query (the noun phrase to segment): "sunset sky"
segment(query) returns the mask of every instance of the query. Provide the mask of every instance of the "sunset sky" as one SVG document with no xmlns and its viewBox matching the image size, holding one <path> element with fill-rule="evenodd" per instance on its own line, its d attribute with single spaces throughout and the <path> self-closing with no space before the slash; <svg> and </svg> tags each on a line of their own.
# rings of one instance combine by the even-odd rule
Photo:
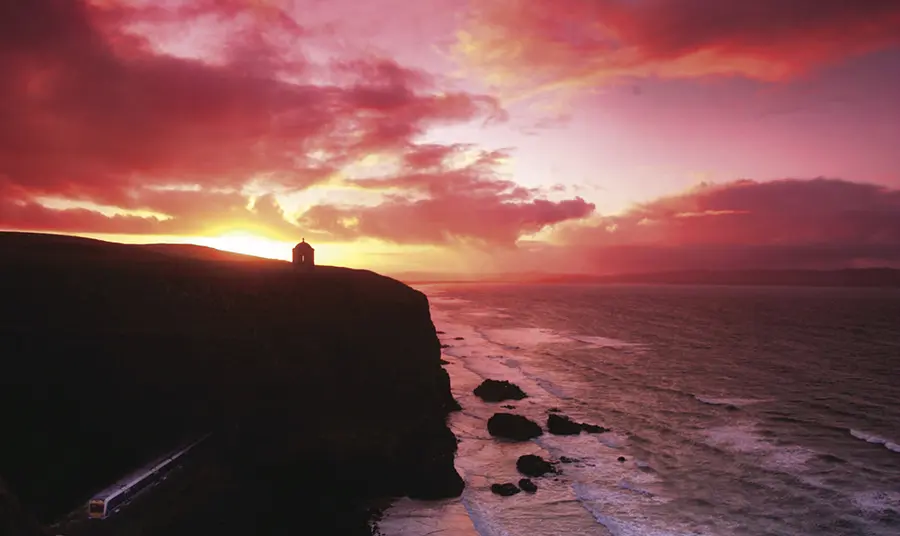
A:
<svg viewBox="0 0 900 536">
<path fill-rule="evenodd" d="M 689 268 L 900 266 L 900 2 L 893 0 L 167 0 L 6 0 L 0 7 L 0 229 L 76 234 L 124 242 L 188 242 L 287 260 L 292 245 L 304 237 L 316 247 L 317 262 L 381 270 L 479 273 L 533 271 L 606 273 Z"/>
</svg>

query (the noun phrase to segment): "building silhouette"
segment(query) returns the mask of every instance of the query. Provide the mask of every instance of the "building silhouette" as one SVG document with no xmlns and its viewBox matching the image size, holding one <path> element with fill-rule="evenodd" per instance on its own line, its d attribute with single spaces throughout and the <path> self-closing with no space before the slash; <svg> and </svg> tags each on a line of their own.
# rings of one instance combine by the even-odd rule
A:
<svg viewBox="0 0 900 536">
<path fill-rule="evenodd" d="M 295 268 L 310 271 L 315 267 L 314 254 L 314 248 L 309 243 L 305 242 L 305 238 L 293 248 L 293 264 Z"/>
</svg>

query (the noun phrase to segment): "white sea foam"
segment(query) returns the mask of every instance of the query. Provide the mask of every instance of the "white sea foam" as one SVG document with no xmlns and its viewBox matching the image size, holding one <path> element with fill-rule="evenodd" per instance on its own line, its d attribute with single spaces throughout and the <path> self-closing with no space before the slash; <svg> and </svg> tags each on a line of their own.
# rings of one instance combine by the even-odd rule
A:
<svg viewBox="0 0 900 536">
<path fill-rule="evenodd" d="M 852 436 L 872 444 L 880 444 L 889 450 L 895 452 L 900 453 L 900 444 L 897 443 L 877 435 L 863 431 L 852 429 L 849 431 Z"/>
<path fill-rule="evenodd" d="M 559 344 L 569 342 L 568 338 L 553 330 L 537 328 L 512 328 L 508 329 L 490 329 L 483 332 L 486 338 L 491 341 L 511 349 L 533 349 L 538 346 L 546 344 Z"/>
<path fill-rule="evenodd" d="M 602 348 L 634 351 L 643 349 L 645 345 L 606 337 L 586 335 L 568 334 L 550 329 L 527 327 L 529 328 L 510 328 L 485 330 L 484 334 L 487 339 L 510 349 L 532 350 L 545 345 L 565 344 L 570 345 L 579 345 L 596 348 Z"/>
<path fill-rule="evenodd" d="M 719 398 L 694 395 L 694 398 L 699 402 L 710 405 L 727 406 L 742 407 L 750 405 L 768 402 L 771 400 L 767 399 L 734 398 Z"/>
<path fill-rule="evenodd" d="M 900 511 L 900 491 L 887 491 L 879 490 L 877 491 L 867 491 L 854 493 L 852 499 L 855 506 L 864 512 L 877 514 L 889 510 Z"/>
<path fill-rule="evenodd" d="M 627 349 L 642 349 L 644 345 L 612 338 L 598 336 L 578 335 L 569 337 L 573 340 L 591 345 L 600 348 Z"/>
<path fill-rule="evenodd" d="M 660 499 L 649 494 L 637 493 L 633 490 L 622 487 L 610 488 L 587 483 L 576 483 L 572 488 L 583 507 L 602 525 L 614 536 L 699 536 L 700 533 L 694 532 L 687 527 L 657 526 L 649 519 L 639 512 L 654 503 L 659 503 Z"/>
<path fill-rule="evenodd" d="M 480 310 L 478 311 L 466 311 L 465 314 L 476 317 L 499 318 L 512 318 L 512 315 L 502 312 L 496 311 Z"/>
<path fill-rule="evenodd" d="M 746 423 L 712 428 L 704 431 L 708 444 L 753 458 L 758 465 L 767 469 L 791 473 L 802 471 L 805 464 L 815 456 L 815 452 L 800 446 L 784 446 L 775 444 L 760 435 L 755 425 Z"/>
</svg>

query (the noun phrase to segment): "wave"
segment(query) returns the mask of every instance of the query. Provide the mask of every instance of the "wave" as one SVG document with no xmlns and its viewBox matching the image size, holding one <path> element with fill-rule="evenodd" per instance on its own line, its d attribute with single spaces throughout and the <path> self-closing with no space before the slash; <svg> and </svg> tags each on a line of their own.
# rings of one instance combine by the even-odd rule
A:
<svg viewBox="0 0 900 536">
<path fill-rule="evenodd" d="M 568 334 L 551 329 L 531 327 L 522 327 L 518 328 L 492 329 L 485 330 L 481 333 L 487 340 L 504 347 L 515 350 L 532 349 L 545 345 L 572 344 L 580 344 L 595 348 L 622 350 L 642 350 L 646 345 L 612 338 L 592 335 Z"/>
<path fill-rule="evenodd" d="M 469 494 L 464 493 L 461 500 L 467 512 L 475 530 L 480 536 L 512 536 L 507 532 L 497 523 L 492 521 L 491 517 L 482 505 L 475 501 L 470 500 Z"/>
<path fill-rule="evenodd" d="M 611 490 L 604 490 L 592 485 L 581 483 L 576 483 L 572 486 L 576 497 L 583 508 L 601 525 L 613 536 L 699 536 L 696 532 L 686 529 L 668 527 L 664 528 L 652 526 L 647 518 L 639 513 L 641 507 L 658 501 L 656 497 L 622 488 Z M 635 494 L 642 499 L 635 502 Z"/>
<path fill-rule="evenodd" d="M 900 510 L 900 492 L 892 491 L 866 491 L 853 494 L 852 501 L 856 507 L 865 512 L 876 514 L 891 510 Z"/>
<path fill-rule="evenodd" d="M 793 474 L 804 471 L 806 463 L 816 457 L 817 453 L 811 450 L 795 445 L 785 446 L 779 445 L 767 439 L 764 433 L 754 424 L 745 423 L 708 429 L 703 432 L 706 437 L 706 443 L 714 447 L 749 457 L 755 461 L 758 466 L 766 469 Z"/>
<path fill-rule="evenodd" d="M 852 436 L 872 444 L 880 444 L 889 450 L 895 452 L 900 453 L 900 444 L 874 434 L 853 429 L 848 430 Z"/>
<path fill-rule="evenodd" d="M 580 342 L 599 348 L 608 348 L 624 350 L 629 349 L 642 349 L 645 345 L 607 337 L 597 336 L 576 335 L 568 338 Z"/>
<path fill-rule="evenodd" d="M 704 404 L 719 406 L 725 406 L 742 407 L 755 404 L 768 402 L 771 400 L 765 399 L 735 398 L 714 398 L 697 395 L 693 395 L 694 399 Z"/>
</svg>

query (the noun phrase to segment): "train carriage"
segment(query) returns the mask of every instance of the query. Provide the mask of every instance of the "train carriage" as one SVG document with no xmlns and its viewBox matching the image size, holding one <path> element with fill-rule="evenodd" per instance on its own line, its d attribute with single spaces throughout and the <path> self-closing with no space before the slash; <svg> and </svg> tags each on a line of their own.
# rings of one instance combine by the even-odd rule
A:
<svg viewBox="0 0 900 536">
<path fill-rule="evenodd" d="M 113 514 L 142 491 L 163 479 L 172 469 L 176 467 L 182 456 L 195 446 L 208 437 L 208 435 L 184 447 L 176 450 L 162 457 L 155 460 L 140 470 L 119 481 L 92 497 L 88 503 L 88 517 L 92 519 L 104 519 Z"/>
</svg>

